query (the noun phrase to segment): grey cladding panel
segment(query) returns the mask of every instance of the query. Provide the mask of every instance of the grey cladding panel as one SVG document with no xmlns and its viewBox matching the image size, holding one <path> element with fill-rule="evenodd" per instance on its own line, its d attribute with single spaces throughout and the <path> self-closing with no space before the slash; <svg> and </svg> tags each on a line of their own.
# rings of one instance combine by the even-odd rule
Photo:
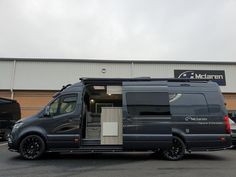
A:
<svg viewBox="0 0 236 177">
<path fill-rule="evenodd" d="M 217 87 L 196 87 L 188 86 L 186 87 L 168 87 L 168 91 L 171 92 L 186 93 L 197 93 L 212 92 L 218 92 L 218 91 Z"/>
<path fill-rule="evenodd" d="M 146 91 L 144 92 L 149 91 L 166 92 L 168 90 L 167 83 L 166 81 L 149 81 L 145 82 L 123 82 L 123 90 L 124 92 L 128 92 L 139 91 L 139 92 Z"/>
</svg>

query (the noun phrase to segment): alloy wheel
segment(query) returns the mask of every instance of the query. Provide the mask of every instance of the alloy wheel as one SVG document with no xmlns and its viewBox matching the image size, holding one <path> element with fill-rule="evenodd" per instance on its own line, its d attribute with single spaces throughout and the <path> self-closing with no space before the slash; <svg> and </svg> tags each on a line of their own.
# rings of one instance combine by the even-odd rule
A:
<svg viewBox="0 0 236 177">
<path fill-rule="evenodd" d="M 171 160 L 178 160 L 182 159 L 185 153 L 185 149 L 186 149 L 184 142 L 178 137 L 174 136 L 173 138 L 171 147 L 168 149 L 163 151 L 163 154 L 166 159 Z"/>
<path fill-rule="evenodd" d="M 29 135 L 22 140 L 20 144 L 20 154 L 21 154 L 23 158 L 27 159 L 31 159 L 31 160 L 39 158 L 44 152 L 45 150 L 45 144 L 43 140 L 40 136 L 36 135 Z"/>
</svg>

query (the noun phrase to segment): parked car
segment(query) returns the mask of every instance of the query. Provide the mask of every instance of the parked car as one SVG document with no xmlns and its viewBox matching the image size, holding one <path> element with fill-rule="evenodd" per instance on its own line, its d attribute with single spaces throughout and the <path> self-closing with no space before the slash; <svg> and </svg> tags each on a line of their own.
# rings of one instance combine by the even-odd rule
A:
<svg viewBox="0 0 236 177">
<path fill-rule="evenodd" d="M 126 78 L 82 78 L 80 82 L 63 88 L 44 109 L 34 116 L 18 121 L 15 125 L 8 140 L 9 150 L 19 152 L 24 159 L 37 159 L 45 152 L 105 152 L 150 151 L 159 152 L 163 154 L 166 159 L 173 160 L 177 160 L 182 159 L 186 151 L 222 150 L 231 147 L 231 134 L 229 120 L 225 106 L 223 96 L 218 85 L 215 82 L 184 79 Z"/>
<path fill-rule="evenodd" d="M 235 148 L 236 144 L 236 123 L 231 119 L 229 119 L 231 127 L 231 132 L 232 140 L 232 144 Z"/>
<path fill-rule="evenodd" d="M 21 117 L 20 106 L 18 102 L 17 101 L 3 98 L 0 98 L 0 138 L 4 140 L 8 140 L 7 139 L 12 128 L 16 121 L 18 121 Z"/>
</svg>

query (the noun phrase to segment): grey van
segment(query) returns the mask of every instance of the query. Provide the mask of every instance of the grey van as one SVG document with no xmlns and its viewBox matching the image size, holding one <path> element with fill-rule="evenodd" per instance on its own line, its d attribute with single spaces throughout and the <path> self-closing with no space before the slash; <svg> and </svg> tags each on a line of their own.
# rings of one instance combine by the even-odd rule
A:
<svg viewBox="0 0 236 177">
<path fill-rule="evenodd" d="M 201 81 L 185 79 L 126 78 L 82 78 L 80 82 L 72 85 L 68 85 L 55 95 L 52 101 L 41 111 L 37 114 L 33 116 L 19 121 L 15 124 L 10 136 L 8 143 L 10 150 L 19 152 L 26 159 L 36 159 L 46 152 L 107 152 L 140 151 L 152 151 L 163 154 L 166 159 L 173 160 L 177 160 L 182 159 L 186 151 L 222 150 L 231 147 L 231 134 L 229 121 L 225 107 L 224 100 L 219 87 L 216 83 L 209 81 Z"/>
</svg>

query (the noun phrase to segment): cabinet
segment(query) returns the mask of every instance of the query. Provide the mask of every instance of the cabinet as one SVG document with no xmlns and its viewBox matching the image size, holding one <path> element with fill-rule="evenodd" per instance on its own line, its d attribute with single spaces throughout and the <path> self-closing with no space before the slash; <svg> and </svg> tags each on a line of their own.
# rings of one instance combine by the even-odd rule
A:
<svg viewBox="0 0 236 177">
<path fill-rule="evenodd" d="M 119 145 L 123 144 L 123 125 L 122 108 L 120 107 L 104 107 L 102 108 L 101 117 L 101 144 L 115 145 Z"/>
</svg>

